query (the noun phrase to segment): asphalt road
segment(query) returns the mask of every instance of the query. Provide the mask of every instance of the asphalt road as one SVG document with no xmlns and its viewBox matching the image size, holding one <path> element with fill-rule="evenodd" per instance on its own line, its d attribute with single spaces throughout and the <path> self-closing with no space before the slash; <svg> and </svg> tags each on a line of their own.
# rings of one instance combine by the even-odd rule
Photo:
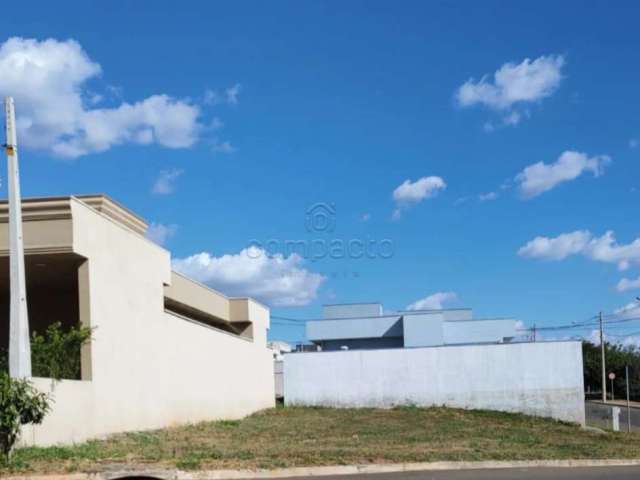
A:
<svg viewBox="0 0 640 480">
<path fill-rule="evenodd" d="M 385 474 L 367 474 L 320 477 L 324 480 L 513 480 L 517 479 L 532 480 L 550 480 L 554 479 L 567 480 L 593 480 L 597 479 L 618 480 L 640 480 L 640 466 L 630 467 L 554 468 L 528 468 L 506 469 L 461 470 L 449 471 L 408 472 Z M 294 480 L 308 480 L 308 477 L 302 477 Z"/>
</svg>

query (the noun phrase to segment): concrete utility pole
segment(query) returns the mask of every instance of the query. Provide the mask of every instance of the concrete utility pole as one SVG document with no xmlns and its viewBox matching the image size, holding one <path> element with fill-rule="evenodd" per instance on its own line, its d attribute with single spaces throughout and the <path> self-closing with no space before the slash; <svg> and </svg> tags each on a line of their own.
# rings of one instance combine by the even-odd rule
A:
<svg viewBox="0 0 640 480">
<path fill-rule="evenodd" d="M 606 376 L 605 353 L 605 348 L 603 330 L 603 323 L 602 312 L 599 312 L 599 326 L 601 353 L 601 360 L 602 382 L 602 400 L 605 404 L 607 402 L 606 387 Z"/>
<path fill-rule="evenodd" d="M 625 365 L 626 387 L 626 395 L 627 417 L 627 430 L 630 434 L 631 430 L 631 414 L 630 403 L 629 380 L 629 365 L 627 364 Z"/>
<path fill-rule="evenodd" d="M 8 191 L 9 225 L 10 281 L 10 332 L 9 355 L 9 372 L 12 378 L 22 378 L 31 377 L 32 373 L 27 304 L 21 206 L 21 200 L 19 178 L 17 141 L 15 125 L 15 114 L 13 98 L 5 97 L 5 123 L 6 141 L 5 146 L 8 162 Z"/>
<path fill-rule="evenodd" d="M 534 322 L 533 329 L 532 328 L 533 332 L 532 338 L 534 343 L 536 342 L 537 332 L 536 328 L 536 324 Z"/>
</svg>

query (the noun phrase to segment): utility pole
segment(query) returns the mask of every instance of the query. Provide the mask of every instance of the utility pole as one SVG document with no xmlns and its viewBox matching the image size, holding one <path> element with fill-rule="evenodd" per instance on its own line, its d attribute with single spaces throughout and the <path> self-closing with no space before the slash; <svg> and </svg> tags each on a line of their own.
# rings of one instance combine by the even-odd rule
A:
<svg viewBox="0 0 640 480">
<path fill-rule="evenodd" d="M 537 334 L 536 328 L 536 324 L 534 323 L 533 327 L 532 331 L 533 329 L 533 341 L 535 344 L 536 340 L 536 332 Z"/>
<path fill-rule="evenodd" d="M 13 97 L 5 97 L 5 124 L 6 142 L 4 146 L 6 151 L 8 163 L 8 193 L 9 227 L 10 283 L 10 331 L 9 354 L 9 373 L 12 378 L 26 378 L 32 375 L 25 275 L 24 253 L 18 159 L 17 139 L 15 123 L 15 113 Z"/>
<path fill-rule="evenodd" d="M 605 404 L 607 402 L 606 387 L 606 376 L 605 353 L 605 348 L 603 330 L 603 323 L 602 312 L 599 312 L 599 332 L 600 336 L 601 356 L 602 385 L 602 400 Z"/>
<path fill-rule="evenodd" d="M 611 393 L 611 399 L 612 401 L 615 400 L 614 391 L 614 376 L 613 379 L 610 375 Z"/>
<path fill-rule="evenodd" d="M 626 388 L 626 394 L 627 416 L 627 429 L 630 434 L 631 431 L 631 414 L 630 405 L 629 382 L 629 364 L 625 364 Z"/>
</svg>

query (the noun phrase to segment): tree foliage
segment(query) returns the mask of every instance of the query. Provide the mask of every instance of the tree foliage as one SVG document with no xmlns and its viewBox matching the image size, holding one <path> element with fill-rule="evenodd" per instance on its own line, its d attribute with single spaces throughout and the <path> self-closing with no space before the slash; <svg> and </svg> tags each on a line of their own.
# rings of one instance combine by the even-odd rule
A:
<svg viewBox="0 0 640 480">
<path fill-rule="evenodd" d="M 36 377 L 51 378 L 55 380 L 68 379 L 81 379 L 81 348 L 91 337 L 92 331 L 89 327 L 77 326 L 65 331 L 60 322 L 55 322 L 47 327 L 43 334 L 34 331 L 31 341 L 32 374 Z M 8 371 L 8 366 L 7 362 L 8 356 L 5 350 L 0 357 L 0 371 Z"/>
<path fill-rule="evenodd" d="M 27 379 L 11 379 L 8 373 L 8 356 L 6 351 L 0 355 L 0 451 L 5 461 L 9 461 L 11 452 L 18 439 L 22 425 L 41 423 L 50 408 L 50 398 L 45 394 L 38 391 Z M 55 380 L 68 379 L 79 379 L 81 374 L 81 348 L 91 337 L 92 331 L 89 327 L 79 326 L 64 331 L 60 322 L 50 324 L 43 334 L 34 331 L 31 340 L 32 376 L 51 378 Z"/>
<path fill-rule="evenodd" d="M 39 392 L 27 379 L 14 379 L 4 372 L 0 372 L 0 452 L 4 458 L 5 462 L 9 462 L 13 448 L 18 439 L 22 425 L 41 423 L 50 408 L 49 398 L 46 394 Z"/>
<path fill-rule="evenodd" d="M 81 326 L 73 327 L 67 331 L 63 330 L 60 321 L 48 326 L 43 335 L 34 332 L 31 341 L 32 368 L 33 376 L 50 378 L 58 380 L 63 379 L 81 379 L 81 348 L 91 337 L 92 331 L 89 327 Z"/>
<path fill-rule="evenodd" d="M 605 342 L 605 356 L 607 380 L 607 391 L 611 390 L 611 383 L 607 376 L 611 372 L 615 373 L 616 377 L 613 383 L 614 394 L 615 398 L 626 398 L 625 366 L 629 364 L 630 399 L 635 400 L 640 400 L 640 348 L 632 345 L 625 346 L 615 343 Z M 586 390 L 601 392 L 601 351 L 600 346 L 584 340 L 583 346 L 584 380 Z"/>
</svg>

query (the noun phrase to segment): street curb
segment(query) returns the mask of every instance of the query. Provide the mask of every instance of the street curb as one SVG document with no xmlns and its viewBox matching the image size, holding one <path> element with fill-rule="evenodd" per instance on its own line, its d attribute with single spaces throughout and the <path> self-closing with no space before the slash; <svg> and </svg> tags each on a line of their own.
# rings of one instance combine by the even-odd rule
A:
<svg viewBox="0 0 640 480">
<path fill-rule="evenodd" d="M 280 478 L 367 474 L 452 470 L 527 468 L 555 468 L 640 466 L 640 459 L 630 459 L 628 460 L 562 460 L 506 461 L 450 462 L 433 462 L 334 466 L 304 467 L 266 470 L 217 470 L 183 471 L 174 469 L 168 470 L 148 468 L 115 470 L 91 473 L 29 475 L 5 476 L 3 480 L 112 480 L 135 477 L 142 477 L 165 480 L 228 480 L 251 479 L 276 479 Z"/>
</svg>

